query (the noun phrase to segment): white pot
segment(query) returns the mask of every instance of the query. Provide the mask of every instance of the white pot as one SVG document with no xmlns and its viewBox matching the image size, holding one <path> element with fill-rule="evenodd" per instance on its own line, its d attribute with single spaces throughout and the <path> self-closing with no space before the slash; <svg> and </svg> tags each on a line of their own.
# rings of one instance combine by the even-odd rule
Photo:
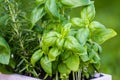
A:
<svg viewBox="0 0 120 80">
<path fill-rule="evenodd" d="M 98 74 L 98 72 L 95 76 L 95 78 L 89 80 L 112 80 L 112 76 L 108 74 L 104 74 L 102 73 Z M 98 78 L 99 75 L 103 75 L 99 77 Z"/>
<path fill-rule="evenodd" d="M 41 80 L 39 79 L 38 79 L 30 77 L 17 74 L 0 74 L 0 80 Z"/>
<path fill-rule="evenodd" d="M 42 79 L 38 79 L 26 76 L 17 74 L 7 74 L 9 75 L 5 74 L 0 74 L 0 80 L 40 80 Z M 102 76 L 100 77 L 99 78 L 100 74 L 97 73 L 95 76 L 97 78 L 91 79 L 89 80 L 112 80 L 112 76 L 110 75 L 101 73 Z"/>
</svg>

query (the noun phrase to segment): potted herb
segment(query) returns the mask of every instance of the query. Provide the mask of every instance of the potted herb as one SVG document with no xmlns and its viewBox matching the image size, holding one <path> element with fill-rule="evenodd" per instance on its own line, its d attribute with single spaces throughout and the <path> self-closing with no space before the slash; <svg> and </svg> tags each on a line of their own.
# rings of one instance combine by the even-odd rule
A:
<svg viewBox="0 0 120 80">
<path fill-rule="evenodd" d="M 0 60 L 1 66 L 11 72 L 30 76 L 39 77 L 40 79 L 57 80 L 61 79 L 62 80 L 83 80 L 93 78 L 98 71 L 100 66 L 100 59 L 99 55 L 101 52 L 101 48 L 100 44 L 113 37 L 117 34 L 116 33 L 113 29 L 109 29 L 99 22 L 94 20 L 95 15 L 95 11 L 94 2 L 89 0 L 36 0 L 37 5 L 36 3 L 29 19 L 26 15 L 28 13 L 20 11 L 18 2 L 17 2 L 13 0 L 1 0 L 1 6 L 3 11 L 1 19 L 4 23 L 0 24 Z M 78 7 L 82 8 L 81 9 L 80 12 L 80 17 L 72 17 L 69 13 L 73 9 Z M 105 75 L 98 75 L 98 77 L 103 77 Z M 97 80 L 95 79 L 90 79 L 93 80 Z M 101 79 L 96 79 L 99 80 Z"/>
</svg>

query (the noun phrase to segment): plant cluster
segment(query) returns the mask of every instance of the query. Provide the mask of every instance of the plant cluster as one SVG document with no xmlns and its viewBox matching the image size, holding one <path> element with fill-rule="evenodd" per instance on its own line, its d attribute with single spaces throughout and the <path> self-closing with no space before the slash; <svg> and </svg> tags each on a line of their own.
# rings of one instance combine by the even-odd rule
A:
<svg viewBox="0 0 120 80">
<path fill-rule="evenodd" d="M 36 0 L 36 5 L 31 14 L 31 17 L 28 19 L 27 17 L 18 15 L 22 13 L 17 13 L 19 9 L 16 9 L 16 6 L 15 1 L 5 0 L 4 2 L 6 5 L 8 12 L 10 18 L 11 19 L 7 21 L 10 22 L 11 20 L 11 24 L 9 23 L 10 29 L 10 30 L 5 28 L 3 32 L 2 28 L 4 27 L 0 27 L 1 29 L 0 31 L 2 36 L 0 38 L 0 63 L 4 64 L 8 64 L 10 59 L 10 54 L 11 55 L 15 56 L 11 58 L 11 59 L 16 60 L 15 64 L 16 63 L 18 62 L 19 64 L 14 66 L 16 72 L 21 72 L 26 71 L 33 74 L 35 76 L 39 76 L 38 70 L 42 69 L 46 72 L 46 76 L 44 78 L 45 80 L 48 75 L 54 77 L 52 78 L 58 80 L 60 79 L 64 80 L 69 79 L 69 75 L 72 74 L 72 76 L 73 80 L 79 80 L 83 78 L 87 78 L 88 79 L 94 75 L 95 71 L 98 71 L 100 66 L 100 59 L 99 55 L 101 52 L 101 48 L 100 44 L 113 37 L 117 34 L 116 33 L 113 29 L 109 29 L 99 22 L 94 20 L 95 15 L 95 11 L 94 2 L 89 0 Z M 78 7 L 81 7 L 80 13 L 80 17 L 75 17 L 71 18 L 71 16 L 69 13 L 73 9 Z M 17 60 L 15 58 L 16 56 L 21 59 Z M 6 15 L 2 17 L 6 18 Z M 10 34 L 8 36 L 8 33 L 12 33 Z M 4 38 L 6 38 L 7 42 Z M 22 69 L 20 68 L 22 65 Z M 7 26 L 8 28 L 8 23 Z"/>
</svg>

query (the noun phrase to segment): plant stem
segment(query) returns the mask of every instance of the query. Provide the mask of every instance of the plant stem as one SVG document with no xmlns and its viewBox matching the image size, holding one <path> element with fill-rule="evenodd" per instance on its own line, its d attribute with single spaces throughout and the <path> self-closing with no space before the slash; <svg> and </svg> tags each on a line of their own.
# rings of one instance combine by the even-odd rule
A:
<svg viewBox="0 0 120 80">
<path fill-rule="evenodd" d="M 47 80 L 46 79 L 48 76 L 48 74 L 46 74 L 43 80 Z"/>
<path fill-rule="evenodd" d="M 81 80 L 81 70 L 79 70 L 78 73 L 78 80 Z"/>
<path fill-rule="evenodd" d="M 14 30 L 16 33 L 16 35 L 19 35 L 18 28 L 16 21 L 16 16 L 18 15 L 14 12 L 16 12 L 14 8 L 10 2 L 9 0 L 6 0 L 4 1 L 8 3 L 8 8 L 10 12 L 11 17 L 13 22 L 13 26 L 12 24 Z"/>
<path fill-rule="evenodd" d="M 21 45 L 19 45 L 24 53 L 25 54 L 27 54 L 24 47 L 23 41 L 21 37 L 21 35 L 19 31 L 20 25 L 16 22 L 20 20 L 16 19 L 16 17 L 19 15 L 17 15 L 15 7 L 17 7 L 15 5 L 10 2 L 10 0 L 5 0 L 5 1 L 8 5 L 8 9 L 10 13 L 11 19 L 13 23 L 12 25 L 11 25 L 15 32 L 15 34 L 19 40 L 19 44 Z"/>
<path fill-rule="evenodd" d="M 75 80 L 78 80 L 78 75 L 76 71 L 75 74 Z"/>
<path fill-rule="evenodd" d="M 73 78 L 73 80 L 75 80 L 75 76 L 74 72 L 72 72 Z"/>
<path fill-rule="evenodd" d="M 58 72 L 56 72 L 56 80 L 59 80 L 58 76 Z"/>
</svg>

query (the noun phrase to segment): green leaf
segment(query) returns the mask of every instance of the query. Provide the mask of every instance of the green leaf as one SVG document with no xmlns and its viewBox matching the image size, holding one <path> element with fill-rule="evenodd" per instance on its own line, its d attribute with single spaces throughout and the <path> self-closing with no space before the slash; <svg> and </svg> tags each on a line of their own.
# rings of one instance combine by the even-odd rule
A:
<svg viewBox="0 0 120 80">
<path fill-rule="evenodd" d="M 42 49 L 44 52 L 44 54 L 48 54 L 49 51 L 49 47 L 51 47 L 43 43 L 40 45 L 42 45 Z"/>
<path fill-rule="evenodd" d="M 89 67 L 87 68 L 89 72 L 89 74 L 93 77 L 94 77 L 95 71 L 95 70 L 92 64 L 89 64 Z"/>
<path fill-rule="evenodd" d="M 61 53 L 60 57 L 61 57 L 62 60 L 66 60 L 69 56 L 70 58 L 70 55 L 73 53 L 71 51 L 65 50 L 65 52 Z"/>
<path fill-rule="evenodd" d="M 61 30 L 62 38 L 66 36 L 70 31 L 71 23 L 66 23 L 68 24 L 65 24 L 64 28 L 63 26 Z"/>
<path fill-rule="evenodd" d="M 92 48 L 90 52 L 89 50 L 89 56 L 90 60 L 93 59 L 96 53 Z"/>
<path fill-rule="evenodd" d="M 37 22 L 44 16 L 45 12 L 44 13 L 44 8 L 40 6 L 41 7 L 36 7 L 32 12 L 30 22 L 31 20 L 32 25 L 31 30 L 33 27 L 36 23 Z"/>
<path fill-rule="evenodd" d="M 71 36 L 67 36 L 65 42 L 64 46 L 66 49 L 71 50 L 77 52 L 84 52 L 84 47 L 81 45 L 79 43 L 76 39 L 75 37 Z"/>
<path fill-rule="evenodd" d="M 82 53 L 79 53 L 80 57 L 81 58 L 83 62 L 85 62 L 89 60 L 89 56 L 88 55 L 87 50 Z"/>
<path fill-rule="evenodd" d="M 57 56 L 60 55 L 60 52 L 57 47 L 53 47 L 55 48 L 51 48 L 48 54 L 49 60 L 51 61 L 55 61 Z"/>
<path fill-rule="evenodd" d="M 59 38 L 56 40 L 56 44 L 59 49 L 63 49 L 62 48 L 64 44 L 64 40 L 65 42 L 64 38 Z"/>
<path fill-rule="evenodd" d="M 66 65 L 65 63 L 60 63 L 58 66 L 58 70 L 60 73 L 61 74 L 70 74 L 71 71 L 70 70 Z"/>
<path fill-rule="evenodd" d="M 10 55 L 11 51 L 10 53 L 10 48 L 8 44 L 4 38 L 0 36 L 0 63 L 4 64 L 8 64 L 10 59 Z"/>
<path fill-rule="evenodd" d="M 49 60 L 47 56 L 45 56 L 41 58 L 40 62 L 41 66 L 45 72 L 51 76 L 52 74 L 52 64 Z"/>
<path fill-rule="evenodd" d="M 105 26 L 102 24 L 96 21 L 94 21 L 90 23 L 89 27 L 91 31 L 93 31 L 97 29 L 105 29 Z"/>
<path fill-rule="evenodd" d="M 50 32 L 44 34 L 43 36 L 42 45 L 45 45 L 49 47 L 50 46 L 54 45 L 55 44 L 57 39 L 60 35 L 59 33 L 54 31 L 50 31 Z"/>
<path fill-rule="evenodd" d="M 101 60 L 98 54 L 98 53 L 95 52 L 94 61 L 95 64 L 100 63 L 100 59 Z"/>
<path fill-rule="evenodd" d="M 95 12 L 94 3 L 93 2 L 89 5 L 84 7 L 82 11 L 81 12 L 81 18 L 83 19 L 87 19 L 91 22 L 94 18 L 95 16 Z"/>
<path fill-rule="evenodd" d="M 61 3 L 66 6 L 68 7 L 75 8 L 76 7 L 88 5 L 90 2 L 90 0 L 61 0 Z"/>
<path fill-rule="evenodd" d="M 99 53 L 103 52 L 102 51 L 102 47 L 97 43 L 95 41 L 93 47 L 94 51 L 95 51 Z"/>
<path fill-rule="evenodd" d="M 56 74 L 56 71 L 58 71 L 58 61 L 53 61 L 52 64 L 52 73 L 55 74 Z"/>
<path fill-rule="evenodd" d="M 44 38 L 43 41 L 43 45 L 45 45 L 49 47 L 50 46 L 54 45 L 57 39 L 57 37 L 51 37 L 47 38 Z"/>
<path fill-rule="evenodd" d="M 80 44 L 85 45 L 86 41 L 88 40 L 89 34 L 90 33 L 88 28 L 83 28 L 79 29 L 76 35 L 76 37 L 80 43 Z"/>
<path fill-rule="evenodd" d="M 43 28 L 43 27 L 39 25 L 35 25 L 33 29 L 35 32 L 42 34 L 44 29 Z"/>
<path fill-rule="evenodd" d="M 81 27 L 85 27 L 87 23 L 86 24 L 87 21 L 83 19 L 77 18 L 72 18 L 71 21 L 73 25 L 74 26 Z"/>
<path fill-rule="evenodd" d="M 98 54 L 98 53 L 93 50 L 94 58 L 93 56 L 93 61 L 92 62 L 95 69 L 96 70 L 98 70 L 100 67 L 100 60 L 101 60 Z"/>
<path fill-rule="evenodd" d="M 92 37 L 94 41 L 100 44 L 101 44 L 107 40 L 117 35 L 117 33 L 112 29 L 98 29 L 94 31 Z"/>
<path fill-rule="evenodd" d="M 98 71 L 100 68 L 100 64 L 101 66 L 100 62 L 93 64 L 94 68 L 94 69 Z"/>
<path fill-rule="evenodd" d="M 42 58 L 43 52 L 40 48 L 39 50 L 35 51 L 32 56 L 31 59 L 31 63 L 34 67 L 35 65 L 35 64 L 39 59 L 40 61 L 41 56 Z"/>
<path fill-rule="evenodd" d="M 71 55 L 71 56 L 64 61 L 64 62 L 70 70 L 74 71 L 78 71 L 80 62 L 79 57 L 78 55 Z"/>
<path fill-rule="evenodd" d="M 75 26 L 73 29 L 72 27 L 69 33 L 69 36 L 75 36 L 77 32 L 78 27 L 76 30 Z"/>
<path fill-rule="evenodd" d="M 59 13 L 57 7 L 56 0 L 47 0 L 45 6 L 45 8 L 49 15 L 55 17 L 55 18 L 59 18 Z"/>
<path fill-rule="evenodd" d="M 41 4 L 45 2 L 47 0 L 36 0 L 36 4 L 40 5 Z"/>
</svg>

